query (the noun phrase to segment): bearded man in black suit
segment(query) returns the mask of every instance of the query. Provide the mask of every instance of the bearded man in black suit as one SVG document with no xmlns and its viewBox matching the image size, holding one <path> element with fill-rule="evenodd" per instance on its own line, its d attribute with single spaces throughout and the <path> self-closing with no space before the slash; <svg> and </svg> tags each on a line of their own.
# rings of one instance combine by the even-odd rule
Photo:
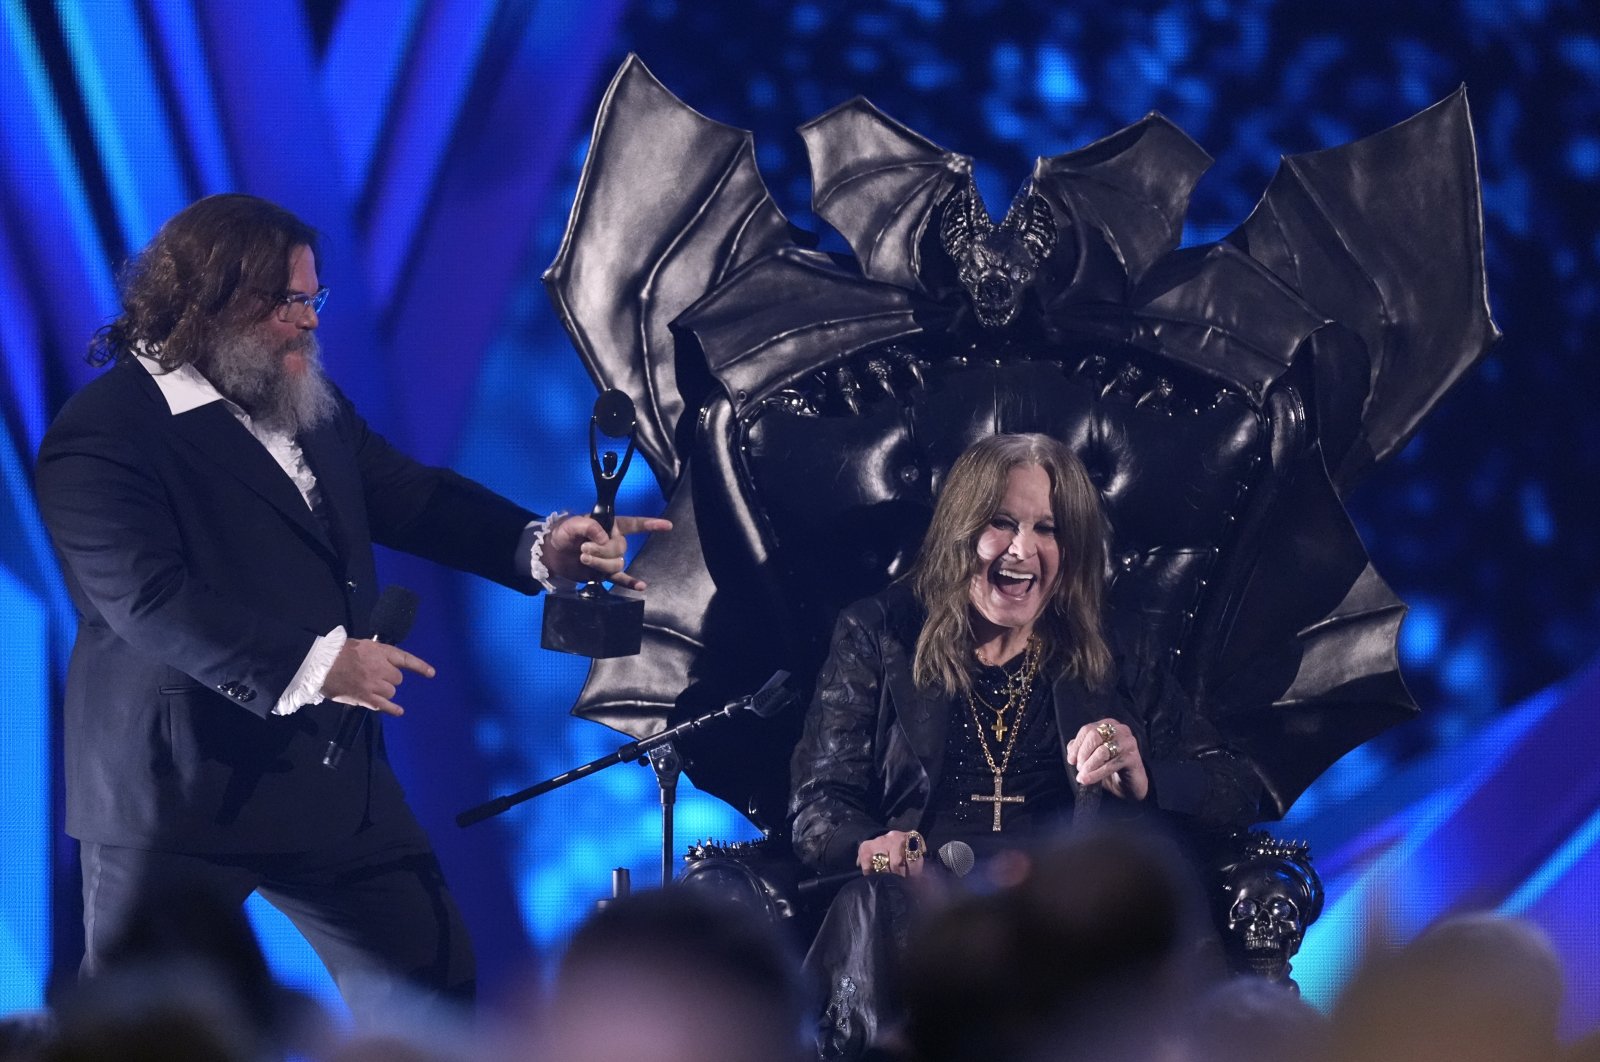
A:
<svg viewBox="0 0 1600 1062">
<path fill-rule="evenodd" d="M 373 431 L 322 373 L 315 331 L 327 292 L 317 280 L 315 231 L 289 212 L 256 197 L 233 194 L 205 198 L 172 217 L 123 275 L 121 315 L 96 335 L 90 361 L 111 367 L 68 401 L 41 444 L 37 477 L 38 499 L 81 621 L 66 686 L 64 725 L 67 831 L 82 843 L 86 944 L 83 973 L 94 973 L 138 906 L 177 882 L 192 890 L 199 882 L 241 903 L 255 890 L 294 920 L 358 1010 L 400 980 L 452 998 L 471 998 L 476 978 L 471 946 L 429 843 L 409 810 L 386 757 L 376 715 L 335 771 L 320 762 L 348 705 L 398 717 L 397 690 L 406 672 L 431 676 L 434 668 L 413 654 L 368 638 L 377 585 L 372 544 L 394 547 L 532 593 L 553 580 L 604 577 L 636 590 L 643 585 L 622 571 L 625 534 L 669 529 L 665 520 L 620 517 L 610 535 L 588 516 L 540 516 L 452 472 L 417 464 Z"/>
</svg>

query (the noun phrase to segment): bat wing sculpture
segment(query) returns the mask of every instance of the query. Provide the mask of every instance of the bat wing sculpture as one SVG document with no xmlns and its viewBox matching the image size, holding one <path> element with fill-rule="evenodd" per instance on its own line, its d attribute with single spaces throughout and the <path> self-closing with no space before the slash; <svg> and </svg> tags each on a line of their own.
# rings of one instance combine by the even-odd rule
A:
<svg viewBox="0 0 1600 1062">
<path fill-rule="evenodd" d="M 1228 239 L 1273 272 L 1323 314 L 1357 332 L 1371 357 L 1369 376 L 1343 382 L 1358 393 L 1343 404 L 1359 406 L 1359 426 L 1339 452 L 1325 452 L 1335 482 L 1344 490 L 1374 463 L 1396 454 L 1447 390 L 1484 356 L 1501 335 L 1490 317 L 1485 274 L 1482 217 L 1474 136 L 1464 88 L 1399 125 L 1347 145 L 1285 158 L 1257 208 Z"/>
<path fill-rule="evenodd" d="M 669 94 L 636 57 L 628 57 L 604 97 L 565 238 L 545 277 L 546 289 L 597 387 L 621 389 L 634 399 L 639 415 L 638 444 L 665 492 L 670 492 L 682 471 L 681 447 L 674 435 L 688 410 L 692 414 L 707 390 L 703 368 L 691 365 L 681 374 L 669 325 L 680 313 L 745 263 L 792 243 L 787 222 L 770 197 L 756 168 L 751 134 L 705 119 Z"/>
</svg>

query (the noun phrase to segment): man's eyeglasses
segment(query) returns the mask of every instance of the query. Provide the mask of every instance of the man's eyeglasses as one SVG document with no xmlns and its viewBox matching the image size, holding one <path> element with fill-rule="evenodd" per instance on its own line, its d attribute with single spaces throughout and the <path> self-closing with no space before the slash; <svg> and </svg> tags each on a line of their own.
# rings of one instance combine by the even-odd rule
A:
<svg viewBox="0 0 1600 1062">
<path fill-rule="evenodd" d="M 287 322 L 293 317 L 303 314 L 305 307 L 319 315 L 329 295 L 329 289 L 325 286 L 312 293 L 290 292 L 280 297 L 277 307 L 277 314 L 280 320 Z"/>
</svg>

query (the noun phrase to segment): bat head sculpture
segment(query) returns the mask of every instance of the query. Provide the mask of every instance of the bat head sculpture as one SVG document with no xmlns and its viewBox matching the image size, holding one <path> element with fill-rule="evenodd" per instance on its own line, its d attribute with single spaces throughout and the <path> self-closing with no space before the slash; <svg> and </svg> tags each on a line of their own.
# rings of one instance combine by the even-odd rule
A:
<svg viewBox="0 0 1600 1062">
<path fill-rule="evenodd" d="M 1057 225 L 1048 203 L 1028 182 L 1019 192 L 1001 225 L 993 224 L 973 182 L 969 183 L 950 197 L 943 206 L 940 231 L 942 247 L 957 265 L 959 278 L 968 295 L 980 325 L 993 329 L 1006 327 L 1016 318 L 1025 292 L 1037 276 L 1040 265 L 1049 257 L 1057 244 Z"/>
</svg>

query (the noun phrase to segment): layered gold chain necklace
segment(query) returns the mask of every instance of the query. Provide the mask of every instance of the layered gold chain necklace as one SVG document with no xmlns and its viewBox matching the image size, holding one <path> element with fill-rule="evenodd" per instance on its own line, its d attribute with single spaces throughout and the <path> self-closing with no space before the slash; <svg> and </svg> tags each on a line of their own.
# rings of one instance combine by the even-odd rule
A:
<svg viewBox="0 0 1600 1062">
<path fill-rule="evenodd" d="M 1032 638 L 1026 647 L 1022 666 L 1014 673 L 1008 676 L 1002 692 L 1005 703 L 998 707 L 990 703 L 972 688 L 969 694 L 969 704 L 973 709 L 975 719 L 980 718 L 976 707 L 981 706 L 994 716 L 990 725 L 996 742 L 1004 742 L 1008 731 L 1013 729 L 1025 708 L 1030 697 L 1042 654 L 1042 647 L 1038 639 Z M 980 737 L 983 724 L 979 721 Z M 987 742 L 984 746 L 987 755 Z"/>
<path fill-rule="evenodd" d="M 1025 797 L 1018 795 L 1006 796 L 1003 787 L 1003 777 L 1010 764 L 1022 726 L 1022 717 L 1032 696 L 1033 685 L 1039 670 L 1042 648 L 1037 639 L 1029 639 L 1022 666 L 1008 678 L 1004 688 L 1005 706 L 997 708 L 985 701 L 975 690 L 969 688 L 968 703 L 983 756 L 993 777 L 993 794 L 971 794 L 972 802 L 991 804 L 993 810 L 992 831 L 1002 831 L 1002 805 L 1025 802 Z M 992 726 L 997 742 L 1005 741 L 998 763 L 984 732 L 984 723 L 979 711 L 980 704 L 995 716 Z"/>
</svg>

